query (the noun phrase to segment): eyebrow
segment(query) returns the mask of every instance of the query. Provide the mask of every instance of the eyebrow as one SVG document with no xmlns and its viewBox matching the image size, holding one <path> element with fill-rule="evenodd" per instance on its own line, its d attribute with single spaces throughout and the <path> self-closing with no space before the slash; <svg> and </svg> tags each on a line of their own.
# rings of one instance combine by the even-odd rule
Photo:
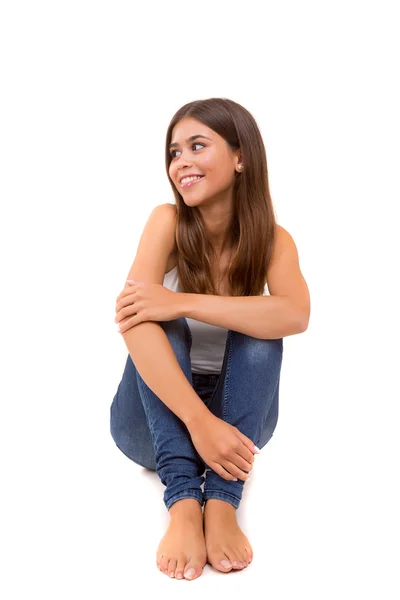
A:
<svg viewBox="0 0 400 600">
<path fill-rule="evenodd" d="M 200 138 L 204 138 L 209 140 L 212 141 L 211 139 L 205 136 L 201 135 L 193 135 L 186 140 L 186 144 L 187 143 L 196 139 Z M 179 144 L 177 143 L 172 143 L 169 145 L 169 149 L 171 149 L 173 147 L 179 146 Z"/>
</svg>

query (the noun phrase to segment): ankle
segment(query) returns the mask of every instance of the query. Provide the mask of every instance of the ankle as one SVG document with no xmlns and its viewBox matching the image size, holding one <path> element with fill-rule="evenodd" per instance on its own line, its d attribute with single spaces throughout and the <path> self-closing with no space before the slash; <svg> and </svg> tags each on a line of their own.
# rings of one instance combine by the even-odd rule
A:
<svg viewBox="0 0 400 600">
<path fill-rule="evenodd" d="M 237 508 L 230 503 L 229 502 L 217 499 L 210 499 L 205 501 L 204 511 L 223 514 L 232 515 L 236 517 Z"/>
<path fill-rule="evenodd" d="M 202 508 L 200 504 L 196 499 L 192 498 L 186 498 L 176 501 L 169 509 L 170 518 L 187 516 L 188 517 L 195 517 L 202 516 Z"/>
</svg>

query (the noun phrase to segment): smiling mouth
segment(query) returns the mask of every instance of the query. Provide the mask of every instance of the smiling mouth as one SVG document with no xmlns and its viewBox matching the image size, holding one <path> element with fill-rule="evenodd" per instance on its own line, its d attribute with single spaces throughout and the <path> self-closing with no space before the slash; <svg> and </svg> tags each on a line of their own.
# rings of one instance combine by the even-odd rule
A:
<svg viewBox="0 0 400 600">
<path fill-rule="evenodd" d="M 198 183 L 204 179 L 204 176 L 200 176 L 202 177 L 183 183 L 185 184 L 181 184 L 181 188 L 187 188 L 192 186 L 193 185 Z"/>
</svg>

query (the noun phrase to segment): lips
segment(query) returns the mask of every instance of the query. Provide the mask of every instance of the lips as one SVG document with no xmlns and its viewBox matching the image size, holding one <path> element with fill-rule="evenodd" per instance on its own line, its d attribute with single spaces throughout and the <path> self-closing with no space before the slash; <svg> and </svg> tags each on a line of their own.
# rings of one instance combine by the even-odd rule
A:
<svg viewBox="0 0 400 600">
<path fill-rule="evenodd" d="M 200 178 L 198 179 L 189 181 L 183 184 L 181 182 L 181 188 L 185 188 L 193 186 L 193 185 L 198 183 L 204 179 L 204 176 L 199 176 Z"/>
<path fill-rule="evenodd" d="M 182 175 L 179 180 L 180 182 L 181 183 L 183 179 L 191 177 L 202 177 L 203 175 L 204 174 L 194 173 L 187 173 L 183 175 Z"/>
</svg>

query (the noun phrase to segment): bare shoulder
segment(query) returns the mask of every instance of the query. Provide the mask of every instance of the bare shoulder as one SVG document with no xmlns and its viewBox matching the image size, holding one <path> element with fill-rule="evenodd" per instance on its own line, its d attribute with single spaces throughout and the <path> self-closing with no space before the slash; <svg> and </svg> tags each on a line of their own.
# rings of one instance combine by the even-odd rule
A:
<svg viewBox="0 0 400 600">
<path fill-rule="evenodd" d="M 158 205 L 153 209 L 152 214 L 157 221 L 157 222 L 166 227 L 168 227 L 169 231 L 174 233 L 176 224 L 176 206 L 169 203 Z"/>
<path fill-rule="evenodd" d="M 162 204 L 154 207 L 148 218 L 140 238 L 135 258 L 132 265 L 127 278 L 145 282 L 162 284 L 166 272 L 168 268 L 171 257 L 174 252 L 175 241 L 176 213 L 172 204 Z"/>
<path fill-rule="evenodd" d="M 290 233 L 280 225 L 276 225 L 275 237 L 273 250 L 267 273 L 267 282 L 270 295 L 284 296 L 292 298 L 294 306 L 296 306 L 303 323 L 308 323 L 310 311 L 310 296 L 307 284 L 300 268 L 298 251 L 294 240 Z"/>
<path fill-rule="evenodd" d="M 167 207 L 164 209 L 167 210 L 172 214 L 176 216 L 177 210 L 177 208 L 175 204 L 167 203 L 165 203 L 159 206 Z"/>
<path fill-rule="evenodd" d="M 177 206 L 169 203 L 165 203 L 165 204 L 159 206 L 158 208 L 162 209 L 160 213 L 160 218 L 163 219 L 167 219 L 169 223 L 172 223 L 173 232 L 175 233 L 175 229 L 177 220 Z"/>
<path fill-rule="evenodd" d="M 176 266 L 177 262 L 177 254 L 178 252 L 175 233 L 177 217 L 177 208 L 175 204 L 166 203 L 156 207 L 157 209 L 160 222 L 169 229 L 171 237 L 171 250 L 169 253 L 165 273 L 169 272 Z"/>
<path fill-rule="evenodd" d="M 175 205 L 169 203 L 165 203 L 155 207 L 153 210 L 156 212 L 160 219 L 167 219 L 176 218 L 176 210 L 177 210 Z"/>
<path fill-rule="evenodd" d="M 276 223 L 274 242 L 270 264 L 270 267 L 279 260 L 283 254 L 293 260 L 298 260 L 298 253 L 296 245 L 294 240 L 290 233 L 286 229 L 280 225 Z"/>
</svg>

